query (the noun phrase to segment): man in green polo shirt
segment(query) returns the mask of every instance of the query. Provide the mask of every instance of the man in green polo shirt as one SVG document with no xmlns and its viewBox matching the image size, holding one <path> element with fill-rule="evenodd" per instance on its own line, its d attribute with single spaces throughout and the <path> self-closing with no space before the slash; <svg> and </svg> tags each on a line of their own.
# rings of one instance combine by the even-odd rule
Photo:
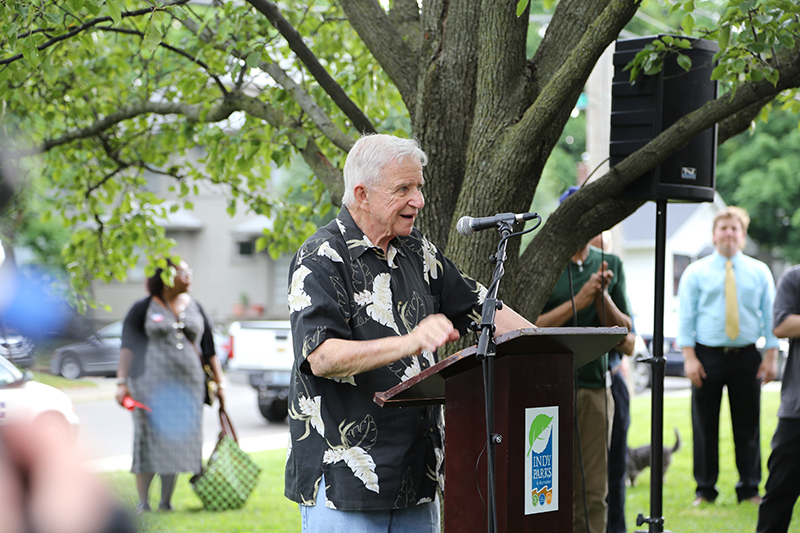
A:
<svg viewBox="0 0 800 533">
<path fill-rule="evenodd" d="M 576 401 L 577 430 L 575 436 L 573 486 L 573 532 L 605 533 L 607 519 L 608 465 L 608 449 L 614 405 L 609 387 L 610 383 L 608 358 L 607 354 L 576 370 Z M 562 274 L 536 322 L 539 327 L 577 326 L 582 327 L 607 326 L 620 326 L 632 329 L 631 315 L 626 292 L 625 277 L 620 258 L 612 254 L 606 254 L 588 244 L 575 254 Z M 624 354 L 632 353 L 635 336 L 630 332 L 616 348 Z M 561 196 L 562 203 L 579 188 L 572 187 Z"/>
</svg>

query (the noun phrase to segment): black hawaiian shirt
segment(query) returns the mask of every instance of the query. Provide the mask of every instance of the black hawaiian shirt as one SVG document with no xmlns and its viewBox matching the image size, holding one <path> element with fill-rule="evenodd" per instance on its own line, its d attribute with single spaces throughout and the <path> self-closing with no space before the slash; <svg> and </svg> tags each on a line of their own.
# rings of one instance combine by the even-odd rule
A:
<svg viewBox="0 0 800 533">
<path fill-rule="evenodd" d="M 367 340 L 409 333 L 428 315 L 443 312 L 463 335 L 473 321 L 479 321 L 485 289 L 465 275 L 416 229 L 408 236 L 393 238 L 386 252 L 371 243 L 355 223 L 347 208 L 342 208 L 337 218 L 310 237 L 297 252 L 290 269 L 289 300 L 295 360 L 289 394 L 290 441 L 285 476 L 285 496 L 301 504 L 314 506 L 323 473 L 326 485 L 327 507 L 345 510 L 369 510 L 402 508 L 432 501 L 438 484 L 443 486 L 444 451 L 443 444 L 444 423 L 441 406 L 382 408 L 373 401 L 374 392 L 384 391 L 416 375 L 437 362 L 437 354 L 425 351 L 369 372 L 342 378 L 319 378 L 312 374 L 306 357 L 328 338 Z"/>
</svg>

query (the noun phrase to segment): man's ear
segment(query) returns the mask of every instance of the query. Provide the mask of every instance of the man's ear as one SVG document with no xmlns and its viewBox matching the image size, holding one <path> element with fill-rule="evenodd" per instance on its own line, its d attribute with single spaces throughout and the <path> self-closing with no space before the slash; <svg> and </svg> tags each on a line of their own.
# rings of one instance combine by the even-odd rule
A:
<svg viewBox="0 0 800 533">
<path fill-rule="evenodd" d="M 369 202 L 368 193 L 366 187 L 360 183 L 355 186 L 354 191 L 354 197 L 357 203 L 357 204 L 361 205 Z"/>
</svg>

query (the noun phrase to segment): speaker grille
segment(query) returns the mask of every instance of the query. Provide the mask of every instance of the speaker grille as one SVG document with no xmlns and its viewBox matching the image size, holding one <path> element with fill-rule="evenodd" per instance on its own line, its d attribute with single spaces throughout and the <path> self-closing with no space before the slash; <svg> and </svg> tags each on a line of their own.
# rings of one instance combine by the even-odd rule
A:
<svg viewBox="0 0 800 533">
<path fill-rule="evenodd" d="M 666 57 L 661 72 L 652 76 L 641 75 L 632 86 L 629 79 L 630 72 L 623 69 L 656 36 L 617 41 L 614 57 L 614 77 L 612 83 L 612 95 L 610 145 L 610 166 L 614 166 L 626 157 L 642 147 L 682 117 L 717 97 L 717 83 L 710 79 L 714 66 L 713 56 L 718 49 L 716 43 L 699 39 L 691 40 L 692 48 L 683 52 L 693 61 L 689 72 L 679 66 L 674 55 Z M 717 131 L 716 125 L 699 134 L 661 164 L 629 185 L 622 193 L 622 197 L 657 200 L 662 199 L 699 202 L 712 201 L 714 196 Z"/>
</svg>

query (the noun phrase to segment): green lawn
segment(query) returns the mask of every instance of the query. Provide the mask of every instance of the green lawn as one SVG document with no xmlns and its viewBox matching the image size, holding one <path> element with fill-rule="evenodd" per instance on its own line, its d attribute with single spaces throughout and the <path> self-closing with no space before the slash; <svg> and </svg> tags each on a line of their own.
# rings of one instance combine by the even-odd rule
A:
<svg viewBox="0 0 800 533">
<path fill-rule="evenodd" d="M 735 466 L 730 416 L 726 397 L 723 401 L 720 426 L 720 476 L 717 487 L 720 493 L 714 505 L 692 506 L 695 485 L 692 473 L 692 456 L 690 398 L 670 396 L 665 399 L 664 430 L 665 445 L 672 445 L 675 439 L 673 429 L 677 427 L 682 437 L 682 449 L 675 454 L 671 465 L 663 480 L 663 502 L 664 530 L 678 532 L 729 533 L 754 532 L 757 520 L 758 508 L 752 504 L 738 504 L 735 491 L 738 474 Z M 649 530 L 647 524 L 636 527 L 637 514 L 650 515 L 650 472 L 648 468 L 637 480 L 636 486 L 628 488 L 626 499 L 626 524 L 629 531 Z M 780 396 L 778 391 L 764 391 L 762 395 L 761 420 L 762 476 L 761 495 L 767 478 L 766 464 L 770 451 L 770 442 L 777 423 L 776 415 Z M 651 401 L 649 397 L 637 397 L 632 401 L 629 446 L 634 447 L 650 442 Z M 790 531 L 800 531 L 800 506 L 796 506 Z"/>
<path fill-rule="evenodd" d="M 209 512 L 204 510 L 201 502 L 191 488 L 188 474 L 180 475 L 172 501 L 174 512 L 157 512 L 145 513 L 135 518 L 139 532 L 155 533 L 246 532 L 294 533 L 300 531 L 300 516 L 297 505 L 283 496 L 283 477 L 286 449 L 250 454 L 262 469 L 258 484 L 244 507 L 240 510 L 220 512 Z M 120 501 L 132 511 L 136 508 L 137 498 L 133 475 L 128 472 L 113 472 L 105 475 Z M 156 508 L 161 485 L 157 476 L 151 488 L 151 505 Z"/>
<path fill-rule="evenodd" d="M 719 484 L 720 495 L 715 504 L 694 508 L 691 504 L 694 497 L 694 483 L 691 473 L 692 468 L 690 402 L 689 397 L 668 396 L 665 401 L 664 429 L 666 443 L 670 445 L 674 442 L 673 426 L 678 428 L 683 441 L 683 448 L 674 455 L 672 464 L 664 479 L 663 513 L 666 531 L 714 533 L 753 533 L 757 518 L 757 507 L 751 504 L 737 504 L 734 487 L 738 478 L 734 464 L 729 412 L 724 401 L 721 426 L 721 472 Z M 195 533 L 204 532 L 296 532 L 300 530 L 300 517 L 296 505 L 283 497 L 283 471 L 285 449 L 252 454 L 253 459 L 264 469 L 258 485 L 243 509 L 219 513 L 203 511 L 201 502 L 192 491 L 187 474 L 179 478 L 173 502 L 176 510 L 171 513 L 150 512 L 135 519 L 141 532 Z M 629 531 L 648 531 L 648 525 L 636 526 L 636 515 L 650 515 L 650 469 L 639 475 L 636 486 L 628 489 L 626 514 Z M 779 400 L 778 391 L 765 391 L 762 396 L 762 444 L 763 482 L 766 482 L 766 461 L 769 455 L 769 444 L 777 422 L 776 416 Z M 639 396 L 632 400 L 632 422 L 629 437 L 630 446 L 645 444 L 650 440 L 650 397 Z M 135 508 L 136 498 L 133 476 L 128 471 L 105 474 L 121 501 L 131 510 Z M 791 531 L 800 531 L 800 507 L 796 509 Z M 151 494 L 151 503 L 157 501 L 158 487 L 155 482 Z"/>
</svg>

